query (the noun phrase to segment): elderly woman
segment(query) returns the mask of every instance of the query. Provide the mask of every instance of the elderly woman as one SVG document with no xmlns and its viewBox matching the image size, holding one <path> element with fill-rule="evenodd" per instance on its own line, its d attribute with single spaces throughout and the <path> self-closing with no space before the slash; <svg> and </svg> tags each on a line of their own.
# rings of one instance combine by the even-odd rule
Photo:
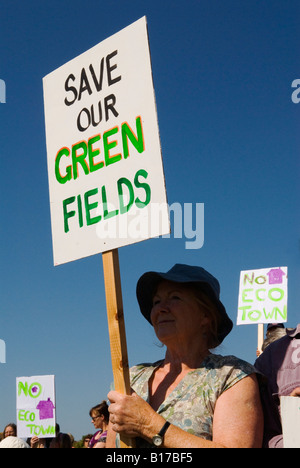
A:
<svg viewBox="0 0 300 468">
<path fill-rule="evenodd" d="M 209 351 L 219 345 L 232 329 L 232 323 L 219 299 L 220 291 L 219 281 L 203 268 L 177 264 L 167 273 L 147 272 L 139 280 L 137 286 L 137 296 L 142 314 L 153 326 L 158 339 L 166 346 L 165 359 L 152 364 L 144 364 L 133 367 L 130 372 L 133 394 L 124 395 L 114 391 L 109 392 L 108 397 L 111 403 L 109 407 L 110 419 L 107 443 L 107 447 L 114 447 L 114 434 L 119 433 L 127 437 L 136 438 L 136 447 L 192 448 L 235 447 L 255 448 L 262 446 L 263 419 L 257 381 L 254 368 L 249 364 L 233 356 L 222 357 Z"/>
</svg>

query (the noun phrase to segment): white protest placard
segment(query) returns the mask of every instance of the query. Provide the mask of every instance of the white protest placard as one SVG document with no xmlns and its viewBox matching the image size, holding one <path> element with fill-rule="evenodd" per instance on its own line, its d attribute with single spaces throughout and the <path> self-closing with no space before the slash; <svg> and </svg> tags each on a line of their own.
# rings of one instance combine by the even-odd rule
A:
<svg viewBox="0 0 300 468">
<path fill-rule="evenodd" d="M 287 396 L 280 398 L 281 416 L 282 421 L 283 437 L 283 442 L 284 448 L 300 448 L 300 397 L 295 397 Z"/>
<path fill-rule="evenodd" d="M 52 72 L 43 79 L 48 171 L 54 264 L 60 264 L 98 253 L 106 252 L 123 246 L 170 233 L 169 212 L 167 202 L 149 48 L 146 19 L 144 17 Z"/>
<path fill-rule="evenodd" d="M 17 431 L 18 437 L 25 438 L 36 436 L 43 438 L 50 438 L 55 437 L 56 414 L 55 401 L 55 375 L 45 375 L 43 376 L 20 377 L 16 379 L 17 401 Z"/>
<path fill-rule="evenodd" d="M 287 322 L 288 276 L 287 267 L 278 267 L 274 268 L 270 268 L 253 270 L 241 271 L 240 276 L 238 306 L 237 325 L 250 324 L 281 323 Z"/>
<path fill-rule="evenodd" d="M 6 363 L 6 345 L 4 340 L 0 339 L 0 363 Z"/>
</svg>

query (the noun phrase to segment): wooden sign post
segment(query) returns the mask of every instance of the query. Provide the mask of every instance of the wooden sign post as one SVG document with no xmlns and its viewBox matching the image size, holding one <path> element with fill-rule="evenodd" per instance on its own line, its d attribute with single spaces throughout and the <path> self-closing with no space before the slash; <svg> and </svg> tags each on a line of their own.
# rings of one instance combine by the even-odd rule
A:
<svg viewBox="0 0 300 468">
<path fill-rule="evenodd" d="M 129 374 L 129 366 L 128 359 L 124 317 L 119 262 L 118 249 L 113 250 L 102 254 L 106 299 L 107 309 L 108 325 L 110 341 L 111 355 L 115 389 L 121 393 L 129 395 L 131 392 Z M 128 448 L 134 445 L 133 441 L 121 436 L 121 448 Z"/>
<path fill-rule="evenodd" d="M 118 250 L 116 249 L 102 254 L 107 308 L 108 324 L 110 340 L 112 363 L 114 377 L 115 389 L 121 393 L 130 394 L 129 367 L 128 363 L 126 339 L 121 284 Z"/>
<path fill-rule="evenodd" d="M 262 348 L 264 340 L 264 324 L 258 324 L 258 344 L 257 348 L 260 354 L 262 352 Z"/>
</svg>

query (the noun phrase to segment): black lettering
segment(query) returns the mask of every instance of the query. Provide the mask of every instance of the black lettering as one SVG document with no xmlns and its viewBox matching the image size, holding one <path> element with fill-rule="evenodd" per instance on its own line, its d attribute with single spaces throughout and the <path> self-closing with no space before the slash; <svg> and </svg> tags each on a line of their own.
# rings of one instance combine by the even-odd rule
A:
<svg viewBox="0 0 300 468">
<path fill-rule="evenodd" d="M 92 104 L 91 109 L 91 116 L 92 124 L 95 128 L 102 120 L 102 110 L 101 101 L 99 101 L 98 104 L 98 119 L 97 123 L 95 120 L 94 109 L 94 104 Z"/>
<path fill-rule="evenodd" d="M 98 92 L 102 90 L 103 79 L 104 73 L 104 58 L 102 58 L 100 63 L 99 70 L 99 81 L 97 78 L 92 64 L 90 64 L 89 69 L 91 73 L 96 89 Z"/>
<path fill-rule="evenodd" d="M 87 108 L 83 108 L 79 114 L 77 120 L 77 128 L 82 132 L 86 130 L 90 125 L 91 123 L 91 119 L 89 111 Z M 87 125 L 85 126 L 83 126 L 82 119 L 82 115 L 84 120 L 84 114 L 86 115 L 87 119 Z"/>
<path fill-rule="evenodd" d="M 72 74 L 70 74 L 67 79 L 65 83 L 65 89 L 66 91 L 70 91 L 74 93 L 74 98 L 72 101 L 68 101 L 66 97 L 64 101 L 67 106 L 73 105 L 72 104 L 76 101 L 77 97 L 77 91 L 75 87 L 73 86 L 69 86 L 69 81 L 72 80 L 74 81 L 75 80 L 75 76 Z"/>
<path fill-rule="evenodd" d="M 87 90 L 90 96 L 92 94 L 92 90 L 89 84 L 87 76 L 84 68 L 83 68 L 81 73 L 80 86 L 79 92 L 78 101 L 81 100 L 81 96 L 83 92 Z"/>
<path fill-rule="evenodd" d="M 115 106 L 116 102 L 116 98 L 114 94 L 111 94 L 111 95 L 104 97 L 105 117 L 107 122 L 109 118 L 109 110 L 112 112 L 115 117 L 119 117 L 117 116 L 119 115 L 114 106 Z"/>
<path fill-rule="evenodd" d="M 115 64 L 111 65 L 110 61 L 118 52 L 116 49 L 115 51 L 108 55 L 107 55 L 106 59 L 107 73 L 108 85 L 110 86 L 115 83 L 121 80 L 121 76 L 118 76 L 114 78 L 112 78 L 111 72 L 117 68 L 117 64 Z"/>
</svg>

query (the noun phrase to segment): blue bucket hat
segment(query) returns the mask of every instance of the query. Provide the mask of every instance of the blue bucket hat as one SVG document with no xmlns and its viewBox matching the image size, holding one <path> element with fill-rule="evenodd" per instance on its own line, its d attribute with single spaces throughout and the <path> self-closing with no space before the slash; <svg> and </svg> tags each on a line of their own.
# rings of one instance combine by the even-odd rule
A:
<svg viewBox="0 0 300 468">
<path fill-rule="evenodd" d="M 220 285 L 217 279 L 202 267 L 185 265 L 183 264 L 176 264 L 167 273 L 157 272 L 147 272 L 140 277 L 137 284 L 136 293 L 141 312 L 150 324 L 152 324 L 150 317 L 152 306 L 153 295 L 159 283 L 164 280 L 180 283 L 193 283 L 199 287 L 199 290 L 206 294 L 216 305 L 220 315 L 220 321 L 218 331 L 219 345 L 229 333 L 232 330 L 233 324 L 231 320 L 228 316 L 225 308 L 219 299 L 220 295 Z"/>
</svg>

